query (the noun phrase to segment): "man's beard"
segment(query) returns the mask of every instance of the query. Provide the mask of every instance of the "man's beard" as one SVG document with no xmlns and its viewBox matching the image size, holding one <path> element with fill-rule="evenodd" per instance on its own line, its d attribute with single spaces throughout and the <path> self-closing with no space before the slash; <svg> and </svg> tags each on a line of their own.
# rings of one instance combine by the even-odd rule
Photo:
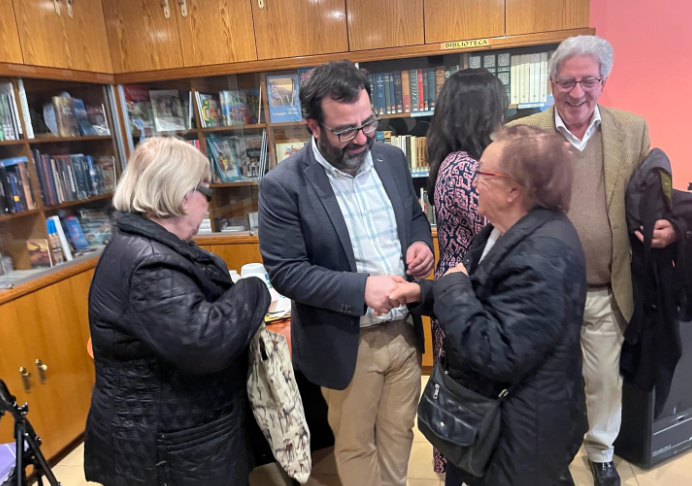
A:
<svg viewBox="0 0 692 486">
<path fill-rule="evenodd" d="M 325 136 L 317 138 L 317 145 L 320 152 L 327 161 L 336 168 L 343 171 L 350 170 L 357 170 L 365 160 L 374 142 L 374 137 L 368 137 L 365 145 L 365 149 L 358 153 L 353 154 L 349 154 L 347 150 L 353 150 L 364 146 L 352 142 L 343 148 L 333 146 Z"/>
</svg>

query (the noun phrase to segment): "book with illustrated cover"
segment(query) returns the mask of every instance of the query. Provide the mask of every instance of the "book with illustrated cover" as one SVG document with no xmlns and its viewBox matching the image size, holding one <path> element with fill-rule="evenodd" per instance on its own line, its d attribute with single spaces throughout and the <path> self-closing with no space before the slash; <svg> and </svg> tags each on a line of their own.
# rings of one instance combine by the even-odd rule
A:
<svg viewBox="0 0 692 486">
<path fill-rule="evenodd" d="M 219 103 L 214 95 L 208 94 L 197 93 L 198 99 L 198 104 L 200 112 L 200 118 L 202 123 L 202 127 L 218 127 L 221 123 L 221 111 L 219 107 Z"/>
<path fill-rule="evenodd" d="M 115 158 L 112 156 L 99 156 L 94 159 L 93 163 L 100 179 L 99 182 L 99 194 L 109 194 L 115 191 L 117 181 L 116 174 L 116 167 Z"/>
<path fill-rule="evenodd" d="M 105 104 L 94 105 L 88 104 L 86 107 L 88 120 L 96 132 L 97 135 L 103 136 L 107 136 L 111 134 L 107 118 Z"/>
<path fill-rule="evenodd" d="M 302 142 L 292 142 L 276 143 L 276 149 L 277 163 L 278 163 L 293 155 L 307 145 L 308 141 Z"/>
<path fill-rule="evenodd" d="M 207 139 L 208 155 L 213 164 L 212 172 L 216 174 L 221 182 L 231 182 L 241 180 L 241 175 L 237 153 L 231 143 L 230 137 L 210 137 Z"/>
<path fill-rule="evenodd" d="M 58 137 L 78 137 L 80 134 L 79 126 L 75 109 L 74 99 L 66 96 L 54 96 L 52 99 L 55 112 L 55 119 L 57 127 Z"/>
<path fill-rule="evenodd" d="M 66 231 L 67 238 L 75 251 L 83 250 L 89 248 L 89 244 L 84 235 L 78 219 L 73 216 L 71 216 L 64 219 L 64 224 Z"/>
<path fill-rule="evenodd" d="M 299 83 L 302 84 L 305 80 L 309 78 L 311 74 L 314 69 L 314 67 L 309 67 L 311 68 L 299 68 L 298 72 L 299 74 Z"/>
<path fill-rule="evenodd" d="M 149 90 L 145 85 L 124 85 L 124 91 L 129 120 L 131 129 L 135 130 L 154 129 L 154 119 Z"/>
<path fill-rule="evenodd" d="M 49 242 L 47 239 L 28 239 L 26 243 L 30 261 L 31 263 L 31 268 L 44 268 L 51 267 L 52 263 Z"/>
<path fill-rule="evenodd" d="M 89 120 L 87 109 L 85 105 L 83 100 L 79 99 L 74 99 L 74 104 L 75 114 L 77 118 L 79 130 L 81 135 L 86 136 L 93 136 L 98 134 L 96 130 Z"/>
<path fill-rule="evenodd" d="M 266 76 L 271 122 L 293 122 L 302 120 L 299 98 L 299 79 L 298 74 L 288 74 L 284 75 Z"/>
<path fill-rule="evenodd" d="M 178 90 L 150 90 L 150 95 L 154 120 L 154 125 L 157 132 L 179 131 L 186 130 L 186 113 L 184 104 L 180 98 L 180 94 Z"/>
<path fill-rule="evenodd" d="M 249 124 L 258 124 L 258 115 L 260 111 L 259 102 L 259 90 L 242 90 L 240 91 L 222 91 L 221 94 L 222 113 L 225 126 Z"/>
</svg>

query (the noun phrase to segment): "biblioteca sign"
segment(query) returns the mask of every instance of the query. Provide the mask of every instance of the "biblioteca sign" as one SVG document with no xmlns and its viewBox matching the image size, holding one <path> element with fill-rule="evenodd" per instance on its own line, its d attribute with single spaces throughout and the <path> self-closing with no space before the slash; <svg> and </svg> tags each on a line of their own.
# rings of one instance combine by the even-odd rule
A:
<svg viewBox="0 0 692 486">
<path fill-rule="evenodd" d="M 463 48 L 467 48 L 486 47 L 491 45 L 491 39 L 485 38 L 487 39 L 480 39 L 459 41 L 447 42 L 441 43 L 441 49 L 444 50 L 458 49 Z"/>
</svg>

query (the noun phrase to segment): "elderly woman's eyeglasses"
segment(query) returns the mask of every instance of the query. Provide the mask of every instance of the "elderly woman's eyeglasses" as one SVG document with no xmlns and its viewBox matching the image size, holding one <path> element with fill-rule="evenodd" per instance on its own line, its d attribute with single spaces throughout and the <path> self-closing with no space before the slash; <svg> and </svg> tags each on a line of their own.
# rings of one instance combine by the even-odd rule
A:
<svg viewBox="0 0 692 486">
<path fill-rule="evenodd" d="M 599 86 L 601 82 L 602 78 L 591 77 L 587 77 L 580 80 L 572 79 L 574 78 L 564 79 L 558 79 L 556 83 L 561 91 L 566 92 L 570 92 L 575 88 L 576 84 L 580 84 L 583 90 L 587 92 L 595 90 Z"/>
<path fill-rule="evenodd" d="M 355 139 L 359 131 L 362 131 L 366 135 L 370 134 L 376 131 L 380 120 L 376 118 L 365 123 L 359 127 L 355 127 L 337 131 L 332 129 L 321 123 L 320 124 L 325 128 L 338 137 L 339 142 L 345 143 Z"/>
<path fill-rule="evenodd" d="M 503 173 L 488 172 L 486 171 L 477 170 L 474 175 L 474 182 L 478 181 L 480 176 L 492 177 L 511 178 L 511 176 L 507 174 Z"/>
<path fill-rule="evenodd" d="M 211 202 L 214 192 L 215 191 L 211 188 L 200 184 L 194 190 L 198 192 L 199 192 L 205 196 L 208 202 Z"/>
</svg>

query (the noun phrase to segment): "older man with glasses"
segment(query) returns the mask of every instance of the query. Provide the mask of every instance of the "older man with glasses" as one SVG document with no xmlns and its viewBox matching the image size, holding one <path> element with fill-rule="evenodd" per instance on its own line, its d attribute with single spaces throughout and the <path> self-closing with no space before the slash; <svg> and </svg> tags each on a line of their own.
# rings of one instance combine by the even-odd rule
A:
<svg viewBox="0 0 692 486">
<path fill-rule="evenodd" d="M 273 286 L 293 300 L 291 329 L 294 365 L 313 383 L 320 386 L 328 405 L 328 419 L 335 436 L 335 455 L 340 481 L 345 486 L 405 486 L 416 410 L 421 384 L 420 355 L 424 345 L 420 316 L 410 316 L 407 307 L 389 300 L 389 296 L 405 278 L 425 278 L 434 266 L 430 226 L 417 200 L 404 152 L 392 146 L 374 143 L 378 120 L 372 110 L 367 79 L 351 62 L 341 61 L 318 66 L 300 87 L 301 108 L 313 140 L 306 147 L 286 160 L 264 177 L 259 195 L 259 228 L 260 250 Z"/>
<path fill-rule="evenodd" d="M 633 313 L 633 295 L 630 262 L 630 243 L 625 217 L 625 190 L 632 174 L 649 152 L 648 126 L 645 120 L 637 115 L 597 105 L 612 68 L 613 50 L 607 41 L 596 36 L 576 36 L 562 42 L 551 59 L 550 76 L 555 103 L 554 108 L 515 122 L 557 131 L 579 151 L 576 167 L 569 217 L 577 229 L 586 255 L 588 291 L 581 338 L 587 409 L 589 426 L 584 445 L 588 455 L 596 486 L 619 486 L 620 479 L 613 463 L 613 444 L 620 430 L 621 418 L 622 386 L 619 364 L 625 329 Z M 676 234 L 669 221 L 661 220 L 655 224 L 653 247 L 662 248 L 675 241 Z"/>
</svg>

